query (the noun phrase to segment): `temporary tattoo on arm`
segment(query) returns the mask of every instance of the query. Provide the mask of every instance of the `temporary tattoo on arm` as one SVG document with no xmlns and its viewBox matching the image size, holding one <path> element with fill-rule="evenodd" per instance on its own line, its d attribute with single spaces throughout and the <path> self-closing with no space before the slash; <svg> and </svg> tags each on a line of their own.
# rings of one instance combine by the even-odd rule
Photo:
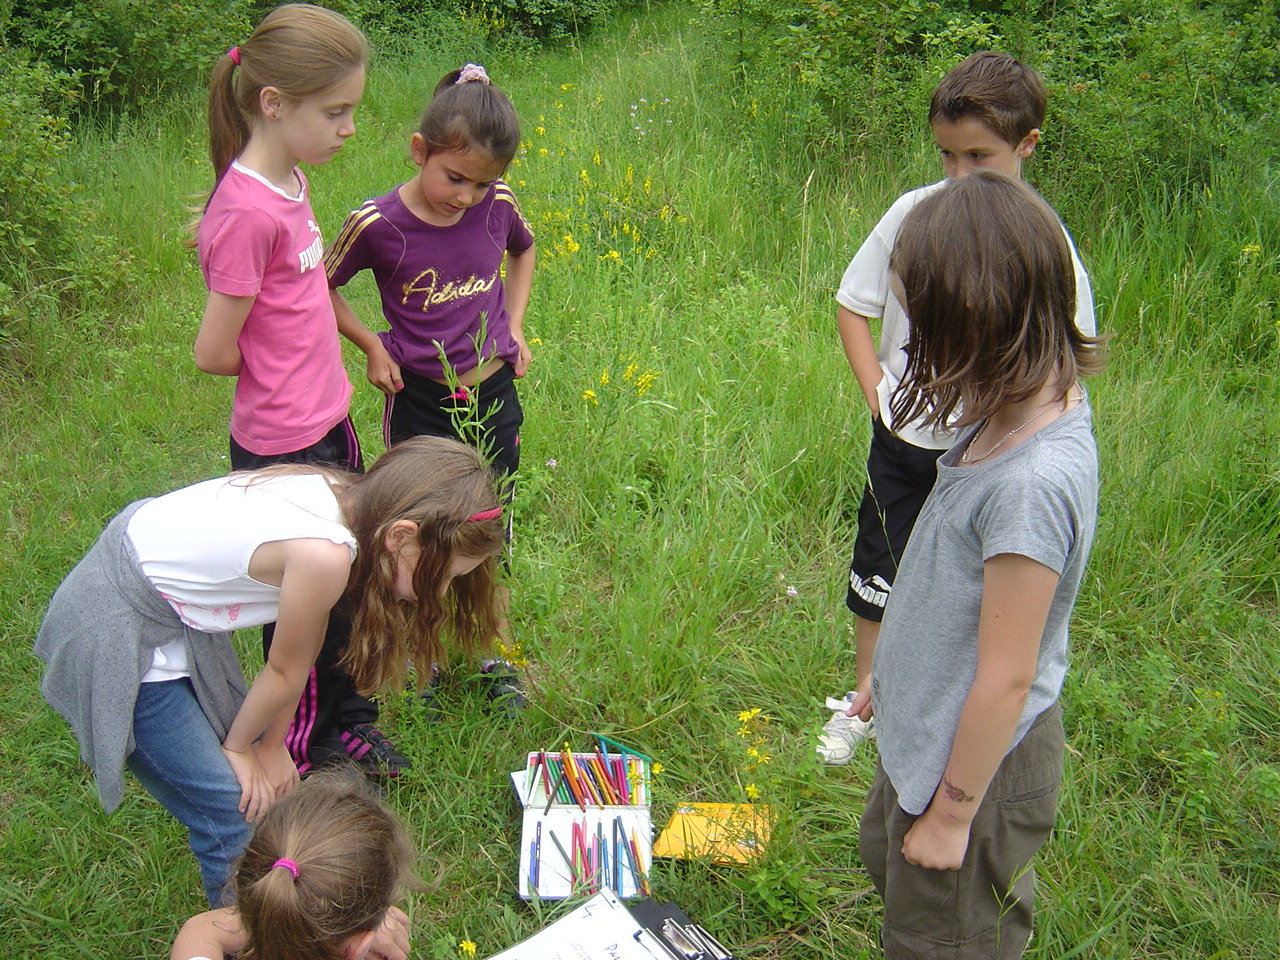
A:
<svg viewBox="0 0 1280 960">
<path fill-rule="evenodd" d="M 972 795 L 966 793 L 944 776 L 942 780 L 942 783 L 946 797 L 950 800 L 957 803 L 969 803 L 974 802 L 976 798 Z"/>
</svg>

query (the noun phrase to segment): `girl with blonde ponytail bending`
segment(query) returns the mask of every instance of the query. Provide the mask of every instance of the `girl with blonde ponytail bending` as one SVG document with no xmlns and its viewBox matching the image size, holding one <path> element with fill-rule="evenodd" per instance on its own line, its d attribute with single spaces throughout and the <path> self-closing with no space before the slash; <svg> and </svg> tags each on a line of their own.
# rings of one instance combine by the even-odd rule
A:
<svg viewBox="0 0 1280 960">
<path fill-rule="evenodd" d="M 403 887 L 413 883 L 411 846 L 398 819 L 352 775 L 316 775 L 265 814 L 237 866 L 234 879 L 235 905 L 194 916 L 184 924 L 174 945 L 170 960 L 212 960 L 234 955 L 239 960 L 402 960 L 409 955 L 408 917 L 393 905 Z"/>
</svg>

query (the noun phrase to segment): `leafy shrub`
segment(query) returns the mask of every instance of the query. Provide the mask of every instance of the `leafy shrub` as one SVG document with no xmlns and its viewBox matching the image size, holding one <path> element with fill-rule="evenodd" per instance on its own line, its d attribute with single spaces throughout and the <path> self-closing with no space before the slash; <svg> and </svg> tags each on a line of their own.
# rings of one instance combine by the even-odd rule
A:
<svg viewBox="0 0 1280 960">
<path fill-rule="evenodd" d="M 80 203 L 75 185 L 50 174 L 71 145 L 70 123 L 60 111 L 60 103 L 73 95 L 71 78 L 21 56 L 0 58 L 0 281 L 12 283 L 42 262 L 60 260 L 65 250 L 64 227 L 76 221 Z"/>
<path fill-rule="evenodd" d="M 704 17 L 734 61 L 734 74 L 747 98 L 747 113 L 781 118 L 788 134 L 799 133 L 818 147 L 849 146 L 869 138 L 901 141 L 911 130 L 919 128 L 931 86 L 928 64 L 940 44 L 930 38 L 943 36 L 949 28 L 944 5 L 933 0 L 906 0 L 869 4 L 835 0 L 803 0 L 777 5 L 767 0 L 703 0 Z"/>
<path fill-rule="evenodd" d="M 582 35 L 607 21 L 620 7 L 618 0 L 482 0 L 472 6 L 477 12 L 500 28 L 505 27 L 512 28 L 544 44 Z"/>
<path fill-rule="evenodd" d="M 27 340 L 32 325 L 63 316 L 66 310 L 118 289 L 128 276 L 129 251 L 93 230 L 94 215 L 81 184 L 66 174 L 73 141 L 72 126 L 62 109 L 78 95 L 73 78 L 12 50 L 0 63 L 0 362 L 15 358 L 15 347 Z"/>
<path fill-rule="evenodd" d="M 248 33 L 254 20 L 269 6 L 257 8 L 250 0 L 172 2 L 163 0 L 16 0 L 4 29 L 9 46 L 24 48 L 34 57 L 77 80 L 81 95 L 78 101 L 84 108 L 133 109 L 140 103 L 151 102 L 176 84 L 202 84 L 215 57 Z"/>
<path fill-rule="evenodd" d="M 729 57 L 743 96 L 744 117 L 782 123 L 781 136 L 801 135 L 820 152 L 853 151 L 868 137 L 914 143 L 922 133 L 929 94 L 944 72 L 968 54 L 983 49 L 1003 49 L 1040 70 L 1051 88 L 1050 116 L 1042 154 L 1055 182 L 1087 195 L 1107 185 L 1134 186 L 1153 178 L 1165 182 L 1204 184 L 1215 160 L 1280 156 L 1280 10 L 1272 5 L 1232 0 L 1216 3 L 1152 0 L 1083 0 L 1079 3 L 996 4 L 985 0 L 908 0 L 862 4 L 846 0 L 702 0 L 704 19 L 722 43 L 711 55 L 720 62 Z"/>
<path fill-rule="evenodd" d="M 1054 169 L 1053 179 L 1088 194 L 1109 182 L 1136 186 L 1154 180 L 1166 185 L 1208 185 L 1212 168 L 1222 160 L 1244 161 L 1246 166 L 1268 156 L 1275 158 L 1280 110 L 1280 14 L 1274 5 L 1156 3 L 1149 0 L 1098 0 L 1047 21 L 1038 33 L 1037 59 L 1052 87 L 1051 119 L 1054 130 L 1046 142 L 1045 158 Z"/>
<path fill-rule="evenodd" d="M 417 3 L 407 0 L 336 0 L 331 5 L 365 29 L 378 48 L 400 46 L 408 37 L 429 37 L 433 41 L 456 34 L 459 29 L 481 33 L 495 47 L 520 49 L 583 36 L 606 22 L 623 7 L 622 0 L 465 0 L 427 0 Z"/>
</svg>

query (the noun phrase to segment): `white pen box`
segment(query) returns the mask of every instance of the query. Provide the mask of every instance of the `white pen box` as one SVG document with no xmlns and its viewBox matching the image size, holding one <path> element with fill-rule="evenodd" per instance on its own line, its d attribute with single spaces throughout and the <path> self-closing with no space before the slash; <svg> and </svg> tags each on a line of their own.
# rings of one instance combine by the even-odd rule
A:
<svg viewBox="0 0 1280 960">
<path fill-rule="evenodd" d="M 652 859 L 652 827 L 649 790 L 651 773 L 647 759 L 630 754 L 538 752 L 528 754 L 526 770 L 511 773 L 513 784 L 524 811 L 519 874 L 519 895 L 524 898 L 558 899 L 596 893 L 605 888 L 624 898 L 646 895 Z"/>
</svg>

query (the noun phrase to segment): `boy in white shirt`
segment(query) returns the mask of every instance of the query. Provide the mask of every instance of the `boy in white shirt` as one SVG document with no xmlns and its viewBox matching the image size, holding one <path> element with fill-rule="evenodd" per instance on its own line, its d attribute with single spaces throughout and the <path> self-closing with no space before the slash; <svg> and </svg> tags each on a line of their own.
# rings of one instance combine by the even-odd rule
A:
<svg viewBox="0 0 1280 960">
<path fill-rule="evenodd" d="M 910 191 L 895 202 L 866 239 L 845 272 L 837 296 L 837 322 L 846 357 L 870 408 L 873 432 L 868 459 L 868 479 L 859 511 L 846 603 L 855 616 L 856 686 L 862 688 L 871 671 L 871 656 L 901 557 L 922 505 L 934 485 L 937 458 L 956 440 L 953 428 L 921 426 L 922 417 L 897 423 L 889 412 L 890 401 L 906 370 L 909 323 L 889 285 L 889 256 L 903 220 L 915 205 L 944 185 L 946 180 Z M 1023 160 L 1031 155 L 1039 139 L 1048 99 L 1040 74 L 1005 54 L 987 51 L 967 57 L 944 77 L 931 98 L 929 119 L 947 180 L 963 178 L 977 169 L 989 169 L 1020 179 Z M 846 715 L 854 692 L 827 702 L 834 713 L 823 729 L 818 748 L 819 758 L 828 765 L 847 765 L 858 742 L 875 733 L 872 724 Z M 1067 234 L 1076 276 L 1076 326 L 1090 337 L 1096 332 L 1089 278 Z M 878 349 L 870 331 L 871 318 L 882 319 Z"/>
</svg>

